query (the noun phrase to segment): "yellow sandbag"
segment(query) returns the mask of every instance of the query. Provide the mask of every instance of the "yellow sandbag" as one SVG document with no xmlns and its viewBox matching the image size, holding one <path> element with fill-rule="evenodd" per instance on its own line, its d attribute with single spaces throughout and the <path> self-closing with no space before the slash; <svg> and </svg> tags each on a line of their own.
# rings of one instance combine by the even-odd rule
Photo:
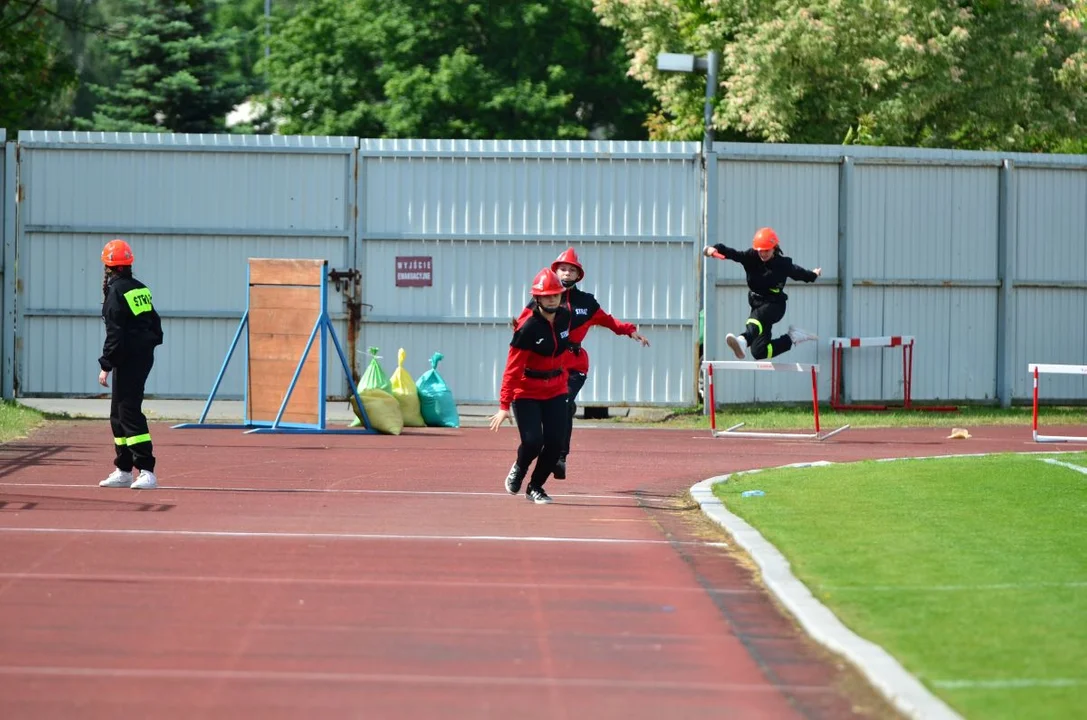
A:
<svg viewBox="0 0 1087 720">
<path fill-rule="evenodd" d="M 420 410 L 420 403 L 416 386 L 413 380 L 404 368 L 406 353 L 401 347 L 398 352 L 398 366 L 391 376 L 390 381 L 392 388 L 392 393 L 398 402 L 403 416 L 403 426 L 408 427 L 425 427 L 426 425 Z"/>
<path fill-rule="evenodd" d="M 393 395 L 383 390 L 374 388 L 358 391 L 372 429 L 383 434 L 400 435 L 404 424 L 399 404 Z M 351 405 L 358 419 L 360 415 L 357 404 L 352 397 Z"/>
</svg>

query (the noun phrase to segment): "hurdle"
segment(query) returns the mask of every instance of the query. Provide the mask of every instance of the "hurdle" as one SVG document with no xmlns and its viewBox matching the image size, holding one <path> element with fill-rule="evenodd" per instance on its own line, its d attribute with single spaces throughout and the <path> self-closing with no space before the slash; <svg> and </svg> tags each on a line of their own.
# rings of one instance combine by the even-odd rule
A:
<svg viewBox="0 0 1087 720">
<path fill-rule="evenodd" d="M 883 336 L 879 337 L 834 337 L 830 339 L 831 355 L 831 388 L 830 407 L 836 411 L 850 410 L 881 411 L 895 408 L 907 410 L 942 411 L 953 412 L 959 408 L 952 406 L 913 406 L 912 399 L 913 356 L 915 341 L 914 336 Z M 842 398 L 843 376 L 843 351 L 848 348 L 865 348 L 863 347 L 902 348 L 903 394 L 903 403 L 899 406 L 887 404 L 846 404 Z"/>
<path fill-rule="evenodd" d="M 706 374 L 707 395 L 710 409 L 710 428 L 712 437 L 735 437 L 785 439 L 811 439 L 823 441 L 848 429 L 848 424 L 826 433 L 821 433 L 818 399 L 817 373 L 820 367 L 816 364 L 792 363 L 777 363 L 766 361 L 704 361 L 701 366 Z M 743 370 L 810 373 L 812 385 L 812 402 L 814 417 L 814 433 L 788 433 L 761 431 L 738 431 L 745 423 L 741 422 L 721 431 L 717 431 L 714 377 L 714 367 L 720 370 Z"/>
<path fill-rule="evenodd" d="M 172 429 L 243 429 L 248 433 L 375 434 L 359 396 L 344 352 L 328 314 L 328 260 L 250 258 L 248 266 L 248 299 L 246 308 L 198 421 L 174 425 Z M 244 418 L 242 424 L 207 423 L 206 418 L 244 330 L 246 335 Z M 332 340 L 361 416 L 363 428 L 332 428 L 327 425 L 327 337 Z M 310 354 L 316 340 L 318 349 L 314 357 Z M 294 394 L 298 386 L 307 392 Z"/>
<path fill-rule="evenodd" d="M 1044 373 L 1055 374 L 1069 374 L 1087 377 L 1087 365 L 1043 364 L 1028 364 L 1028 371 L 1033 377 L 1033 400 L 1032 419 L 1033 441 L 1040 443 L 1081 442 L 1087 443 L 1087 437 L 1050 435 L 1040 435 L 1038 431 L 1039 399 L 1039 376 Z"/>
</svg>

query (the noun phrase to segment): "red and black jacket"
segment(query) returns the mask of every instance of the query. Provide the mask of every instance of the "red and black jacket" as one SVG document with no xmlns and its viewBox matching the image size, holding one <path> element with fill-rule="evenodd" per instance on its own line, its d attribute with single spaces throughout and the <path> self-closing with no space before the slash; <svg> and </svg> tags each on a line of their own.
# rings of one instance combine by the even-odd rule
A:
<svg viewBox="0 0 1087 720">
<path fill-rule="evenodd" d="M 593 294 L 585 292 L 575 286 L 567 289 L 564 294 L 562 304 L 570 313 L 570 346 L 572 353 L 565 358 L 567 370 L 588 374 L 589 368 L 589 355 L 581 346 L 590 329 L 597 325 L 604 327 L 621 336 L 629 336 L 638 331 L 636 325 L 618 320 L 603 310 Z M 522 313 L 520 321 L 530 314 L 535 303 L 530 303 Z"/>
<path fill-rule="evenodd" d="M 560 306 L 555 314 L 553 323 L 548 321 L 533 304 L 534 309 L 528 310 L 519 318 L 511 342 L 499 397 L 501 410 L 508 410 L 513 401 L 521 399 L 548 400 L 568 393 L 564 358 L 569 355 L 570 313 L 564 306 Z"/>
</svg>

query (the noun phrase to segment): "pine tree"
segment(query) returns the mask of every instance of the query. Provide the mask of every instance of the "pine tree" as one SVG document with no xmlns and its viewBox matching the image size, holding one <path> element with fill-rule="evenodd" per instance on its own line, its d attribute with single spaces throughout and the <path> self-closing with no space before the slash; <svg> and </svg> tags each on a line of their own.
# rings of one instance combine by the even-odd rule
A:
<svg viewBox="0 0 1087 720">
<path fill-rule="evenodd" d="M 95 85 L 93 90 L 100 100 L 91 121 L 79 120 L 79 125 L 85 129 L 112 131 L 206 133 L 223 131 L 226 114 L 244 97 L 244 88 L 221 79 L 229 75 L 227 55 L 232 40 L 216 36 L 205 0 L 126 0 L 127 13 L 114 29 L 114 37 L 106 46 L 121 70 L 119 79 L 114 87 Z"/>
</svg>

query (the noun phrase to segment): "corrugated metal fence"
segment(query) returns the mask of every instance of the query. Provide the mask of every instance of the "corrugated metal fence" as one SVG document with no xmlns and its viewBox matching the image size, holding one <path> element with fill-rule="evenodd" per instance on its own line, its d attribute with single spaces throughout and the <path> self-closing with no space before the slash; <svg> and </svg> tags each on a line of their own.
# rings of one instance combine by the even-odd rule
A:
<svg viewBox="0 0 1087 720">
<path fill-rule="evenodd" d="M 719 143 L 708 181 L 718 202 L 710 206 L 717 242 L 744 248 L 759 225 L 775 226 L 785 250 L 802 267 L 823 267 L 823 277 L 813 285 L 790 283 L 790 307 L 781 331 L 790 322 L 819 334 L 824 341 L 795 347 L 788 361 L 821 363 L 821 395 L 829 393 L 830 336 L 913 335 L 916 339 L 912 397 L 922 400 L 1008 401 L 1030 396 L 1027 362 L 1087 364 L 1087 158 L 1081 157 L 833 146 L 764 146 Z M 707 262 L 707 282 L 717 300 L 707 305 L 708 356 L 730 359 L 723 334 L 741 331 L 747 310 L 743 272 L 737 264 Z M 855 400 L 901 400 L 903 379 L 900 350 L 862 349 L 846 351 L 845 390 Z M 811 395 L 802 379 L 759 374 L 732 379 L 723 388 L 724 401 L 803 400 Z M 1085 399 L 1082 379 L 1054 376 L 1046 380 L 1048 398 Z"/>
<path fill-rule="evenodd" d="M 636 324 L 653 343 L 649 349 L 603 330 L 594 330 L 586 343 L 593 369 L 579 400 L 587 404 L 681 405 L 693 403 L 698 277 L 696 259 L 699 246 L 699 173 L 697 145 L 673 143 L 494 142 L 363 140 L 360 149 L 361 269 L 363 273 L 363 301 L 373 308 L 363 313 L 362 343 L 377 346 L 390 364 L 398 347 L 404 347 L 418 369 L 436 349 L 447 357 L 438 368 L 460 398 L 491 403 L 497 397 L 510 334 L 509 323 L 525 306 L 532 277 L 569 246 L 575 246 L 587 273 L 581 289 L 594 293 L 606 311 Z M 429 287 L 396 287 L 393 268 L 397 256 L 433 258 L 433 284 Z"/>
<path fill-rule="evenodd" d="M 584 284 L 615 317 L 637 323 L 654 344 L 648 349 L 599 329 L 588 338 L 593 370 L 581 398 L 588 405 L 691 405 L 694 401 L 698 307 L 706 296 L 706 357 L 728 359 L 723 333 L 739 330 L 748 312 L 740 266 L 700 259 L 703 238 L 745 248 L 757 226 L 773 225 L 796 263 L 825 270 L 817 284 L 790 283 L 790 309 L 785 321 L 817 332 L 824 340 L 795 348 L 788 360 L 822 363 L 822 396 L 829 392 L 829 336 L 911 334 L 917 338 L 913 395 L 916 400 L 1007 400 L 1029 396 L 1028 362 L 1085 363 L 1087 353 L 1087 158 L 856 147 L 717 144 L 703 174 L 698 143 L 360 140 L 353 138 L 154 135 L 24 132 L 7 146 L 3 216 L 3 390 L 21 395 L 96 395 L 95 359 L 101 345 L 99 249 L 112 236 L 126 237 L 137 247 L 136 275 L 151 285 L 166 322 L 167 344 L 160 350 L 148 392 L 160 396 L 205 398 L 245 306 L 247 257 L 320 257 L 345 274 L 330 298 L 333 322 L 361 371 L 367 362 L 365 347 L 378 346 L 386 372 L 393 372 L 397 348 L 406 348 L 408 372 L 418 377 L 435 350 L 447 356 L 439 368 L 461 402 L 494 402 L 505 357 L 509 321 L 525 304 L 531 277 L 569 245 L 576 247 L 588 271 Z M 868 349 L 847 352 L 846 393 L 856 400 L 896 399 L 902 393 L 900 354 Z M 719 395 L 724 401 L 805 400 L 809 390 L 801 378 L 754 373 L 721 380 Z M 408 286 L 396 281 L 396 266 L 406 258 L 427 258 L 430 284 Z M 1047 379 L 1048 398 L 1084 398 L 1081 378 Z M 225 377 L 220 398 L 242 395 L 241 354 Z M 347 389 L 337 363 L 330 362 L 330 386 L 337 395 Z"/>
</svg>

